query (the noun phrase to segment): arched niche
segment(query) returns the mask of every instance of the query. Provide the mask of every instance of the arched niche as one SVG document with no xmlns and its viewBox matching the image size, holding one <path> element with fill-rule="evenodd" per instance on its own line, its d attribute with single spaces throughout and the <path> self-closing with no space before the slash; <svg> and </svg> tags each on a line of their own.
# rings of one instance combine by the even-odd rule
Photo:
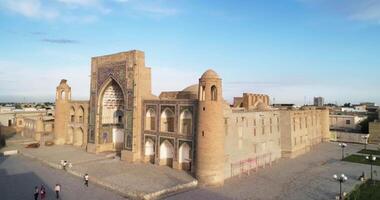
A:
<svg viewBox="0 0 380 200">
<path fill-rule="evenodd" d="M 150 130 L 152 131 L 156 129 L 155 127 L 156 123 L 156 112 L 153 108 L 149 108 L 146 113 L 145 118 L 145 130 Z"/>
<path fill-rule="evenodd" d="M 174 112 L 173 110 L 169 108 L 166 108 L 162 111 L 160 119 L 160 131 L 163 132 L 174 132 L 174 119 L 175 117 Z"/>
<path fill-rule="evenodd" d="M 187 109 L 186 109 L 182 111 L 180 115 L 180 132 L 181 134 L 190 135 L 192 134 L 192 119 L 193 121 L 192 113 Z"/>
</svg>

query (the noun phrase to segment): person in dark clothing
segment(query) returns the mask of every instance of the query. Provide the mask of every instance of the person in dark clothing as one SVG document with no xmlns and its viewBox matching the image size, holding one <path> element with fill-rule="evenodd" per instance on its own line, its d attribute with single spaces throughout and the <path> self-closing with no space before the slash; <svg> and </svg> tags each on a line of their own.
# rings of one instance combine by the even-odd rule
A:
<svg viewBox="0 0 380 200">
<path fill-rule="evenodd" d="M 45 199 L 46 195 L 46 191 L 44 185 L 41 185 L 40 192 L 40 199 L 43 200 Z"/>
<path fill-rule="evenodd" d="M 37 186 L 36 185 L 34 192 L 34 200 L 38 200 L 39 192 L 39 190 Z"/>
</svg>

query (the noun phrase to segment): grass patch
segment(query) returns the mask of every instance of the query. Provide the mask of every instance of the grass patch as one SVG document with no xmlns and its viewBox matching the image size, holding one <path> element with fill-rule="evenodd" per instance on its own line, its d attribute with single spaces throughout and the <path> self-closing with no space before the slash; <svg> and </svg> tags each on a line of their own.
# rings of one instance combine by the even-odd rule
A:
<svg viewBox="0 0 380 200">
<path fill-rule="evenodd" d="M 376 181 L 372 182 L 370 181 L 366 181 L 366 182 L 362 184 L 357 187 L 351 192 L 349 194 L 347 198 L 345 199 L 350 200 L 379 200 L 380 198 L 380 181 Z"/>
<path fill-rule="evenodd" d="M 363 149 L 359 151 L 358 152 L 358 153 L 367 154 L 380 155 L 380 151 L 379 150 L 367 149 Z"/>
<path fill-rule="evenodd" d="M 355 163 L 368 164 L 369 166 L 370 162 L 367 160 L 366 160 L 365 156 L 361 155 L 358 155 L 355 154 L 348 156 L 343 159 L 343 161 L 351 162 Z M 380 166 L 380 156 L 373 164 L 373 165 Z"/>
</svg>

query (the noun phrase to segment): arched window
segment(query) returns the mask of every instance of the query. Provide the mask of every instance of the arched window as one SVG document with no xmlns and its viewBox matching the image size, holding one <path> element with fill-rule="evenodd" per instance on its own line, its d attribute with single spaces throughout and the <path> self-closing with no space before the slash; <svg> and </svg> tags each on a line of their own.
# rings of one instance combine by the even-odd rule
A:
<svg viewBox="0 0 380 200">
<path fill-rule="evenodd" d="M 77 111 L 77 115 L 78 121 L 79 123 L 83 123 L 84 121 L 84 110 L 82 106 L 81 105 Z"/>
<path fill-rule="evenodd" d="M 162 165 L 166 165 L 170 167 L 172 167 L 173 163 L 174 153 L 174 148 L 172 144 L 169 141 L 165 140 L 160 146 L 160 164 Z"/>
<path fill-rule="evenodd" d="M 200 86 L 199 89 L 199 97 L 200 101 L 204 101 L 205 99 L 205 86 Z"/>
<path fill-rule="evenodd" d="M 66 93 L 63 89 L 61 92 L 61 100 L 65 100 L 66 96 Z"/>
<path fill-rule="evenodd" d="M 70 112 L 70 122 L 74 123 L 75 121 L 75 111 L 74 107 L 71 107 Z"/>
<path fill-rule="evenodd" d="M 123 118 L 124 114 L 123 111 L 119 110 L 116 110 L 114 114 L 114 123 L 118 124 L 122 124 L 123 122 Z"/>
<path fill-rule="evenodd" d="M 211 88 L 211 100 L 213 101 L 217 101 L 217 97 L 218 93 L 217 95 L 217 89 L 215 85 L 214 84 Z"/>
<path fill-rule="evenodd" d="M 145 143 L 145 160 L 153 164 L 155 163 L 155 156 L 154 143 L 151 139 L 147 139 Z"/>
<path fill-rule="evenodd" d="M 187 143 L 183 143 L 180 147 L 179 150 L 179 163 L 186 163 L 190 162 L 190 149 L 191 149 L 189 145 Z"/>
<path fill-rule="evenodd" d="M 185 109 L 187 110 L 182 111 L 180 115 L 180 133 L 185 134 L 186 134 L 190 135 L 192 132 L 192 114 L 189 110 Z"/>
<path fill-rule="evenodd" d="M 150 156 L 154 155 L 154 142 L 150 139 L 148 139 L 145 143 L 145 156 Z"/>
<path fill-rule="evenodd" d="M 171 109 L 167 108 L 165 108 L 162 113 L 161 116 L 160 121 L 161 119 L 160 127 L 160 131 L 163 132 L 174 132 L 174 113 Z"/>
<path fill-rule="evenodd" d="M 146 112 L 145 125 L 145 130 L 155 130 L 156 114 L 155 110 L 151 108 Z"/>
</svg>

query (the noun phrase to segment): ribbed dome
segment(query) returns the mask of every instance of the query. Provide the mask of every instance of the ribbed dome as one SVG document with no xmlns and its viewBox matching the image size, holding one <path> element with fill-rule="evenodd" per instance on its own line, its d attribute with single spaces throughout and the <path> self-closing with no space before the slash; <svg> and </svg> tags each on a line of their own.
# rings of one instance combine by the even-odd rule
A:
<svg viewBox="0 0 380 200">
<path fill-rule="evenodd" d="M 184 92 L 189 92 L 194 94 L 198 94 L 198 84 L 193 84 L 195 85 L 191 85 L 182 90 Z"/>
<path fill-rule="evenodd" d="M 218 74 L 214 71 L 211 69 L 207 70 L 206 73 L 205 71 L 201 77 L 201 79 L 214 78 L 219 78 Z"/>
</svg>

